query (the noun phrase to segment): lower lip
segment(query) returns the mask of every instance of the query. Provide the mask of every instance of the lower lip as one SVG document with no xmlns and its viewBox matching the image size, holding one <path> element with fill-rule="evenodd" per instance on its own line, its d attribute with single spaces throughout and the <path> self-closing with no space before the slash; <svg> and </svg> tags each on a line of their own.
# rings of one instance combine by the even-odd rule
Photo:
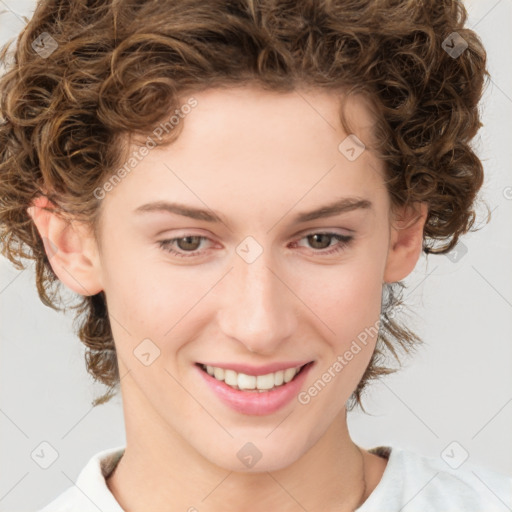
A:
<svg viewBox="0 0 512 512">
<path fill-rule="evenodd" d="M 271 391 L 262 392 L 254 391 L 243 391 L 237 390 L 218 380 L 213 377 L 196 365 L 198 371 L 212 391 L 216 394 L 221 401 L 239 413 L 259 416 L 271 414 L 288 404 L 298 394 L 307 375 L 314 362 L 306 365 L 296 377 L 289 382 Z"/>
</svg>

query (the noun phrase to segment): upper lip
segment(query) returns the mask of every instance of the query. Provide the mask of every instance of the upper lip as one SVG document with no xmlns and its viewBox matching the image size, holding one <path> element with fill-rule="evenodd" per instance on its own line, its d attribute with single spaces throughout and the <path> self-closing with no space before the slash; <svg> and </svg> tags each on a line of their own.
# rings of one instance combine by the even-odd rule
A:
<svg viewBox="0 0 512 512">
<path fill-rule="evenodd" d="M 285 370 L 289 368 L 295 368 L 300 367 L 308 363 L 313 362 L 312 360 L 307 360 L 303 361 L 288 361 L 271 363 L 266 365 L 258 366 L 254 366 L 245 364 L 235 363 L 202 362 L 197 364 L 202 364 L 207 366 L 211 366 L 221 368 L 225 370 L 233 370 L 238 373 L 242 373 L 255 376 L 264 375 L 282 370 Z"/>
</svg>

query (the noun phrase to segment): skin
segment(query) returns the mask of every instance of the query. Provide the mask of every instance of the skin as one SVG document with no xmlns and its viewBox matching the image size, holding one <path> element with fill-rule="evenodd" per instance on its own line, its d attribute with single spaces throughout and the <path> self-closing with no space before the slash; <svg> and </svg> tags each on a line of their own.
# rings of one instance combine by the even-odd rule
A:
<svg viewBox="0 0 512 512">
<path fill-rule="evenodd" d="M 119 362 L 127 442 L 126 452 L 106 484 L 126 511 L 154 510 L 245 511 L 353 510 L 360 504 L 363 487 L 362 457 L 347 428 L 345 403 L 359 382 L 375 348 L 375 337 L 306 405 L 294 400 L 276 412 L 265 416 L 241 415 L 220 402 L 196 372 L 195 361 L 237 362 L 258 365 L 279 361 L 316 360 L 301 390 L 308 390 L 365 329 L 379 321 L 383 283 L 399 281 L 409 275 L 421 254 L 423 228 L 427 212 L 426 203 L 392 213 L 390 199 L 383 180 L 383 163 L 368 149 L 351 162 L 337 148 L 347 136 L 338 118 L 339 101 L 344 101 L 354 133 L 365 143 L 371 140 L 372 113 L 363 99 L 312 90 L 282 94 L 247 87 L 212 89 L 193 95 L 199 103 L 185 119 L 183 132 L 173 145 L 153 149 L 102 201 L 100 247 L 86 226 L 40 209 L 47 201 L 41 197 L 29 210 L 40 233 L 57 248 L 50 261 L 61 282 L 76 292 L 87 296 L 105 290 Z M 222 214 L 225 223 L 213 224 L 164 212 L 134 214 L 136 207 L 157 200 L 176 201 Z M 370 199 L 372 209 L 357 209 L 332 217 L 292 225 L 292 217 L 346 196 Z M 379 483 L 387 461 L 363 450 L 367 498 Z M 208 237 L 172 247 L 202 254 L 184 259 L 168 254 L 157 241 L 186 236 Z M 160 355 L 149 367 L 141 363 L 132 352 L 147 337 L 160 349 Z M 321 255 L 336 245 L 337 239 L 308 239 L 306 235 L 328 231 L 355 237 L 338 254 Z M 255 239 L 264 252 L 249 265 L 235 250 L 248 235 Z M 254 444 L 263 456 L 251 469 L 244 466 L 236 454 L 248 441 Z"/>
</svg>

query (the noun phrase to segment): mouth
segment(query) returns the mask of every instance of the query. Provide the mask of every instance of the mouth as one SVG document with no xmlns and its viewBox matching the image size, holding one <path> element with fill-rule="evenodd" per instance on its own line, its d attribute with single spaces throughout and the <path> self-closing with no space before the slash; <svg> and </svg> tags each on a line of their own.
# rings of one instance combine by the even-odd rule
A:
<svg viewBox="0 0 512 512">
<path fill-rule="evenodd" d="M 275 372 L 258 375 L 252 375 L 234 371 L 233 369 L 207 365 L 203 363 L 195 363 L 198 375 L 213 395 L 224 404 L 236 412 L 247 415 L 260 416 L 273 414 L 292 403 L 304 385 L 309 372 L 315 361 L 296 366 L 291 366 L 297 362 L 284 363 L 288 368 L 280 364 L 269 365 L 264 368 L 257 368 L 244 365 L 231 364 L 252 374 L 278 368 Z"/>
<path fill-rule="evenodd" d="M 297 367 L 291 367 L 262 375 L 251 375 L 233 370 L 197 363 L 195 364 L 205 373 L 234 390 L 255 393 L 268 393 L 280 389 L 296 379 L 312 365 L 314 365 L 314 360 Z"/>
</svg>

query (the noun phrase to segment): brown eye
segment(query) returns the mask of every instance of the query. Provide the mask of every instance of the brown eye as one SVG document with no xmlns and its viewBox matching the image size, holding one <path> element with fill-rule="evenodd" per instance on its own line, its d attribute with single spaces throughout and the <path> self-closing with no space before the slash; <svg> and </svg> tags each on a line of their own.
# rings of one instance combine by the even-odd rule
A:
<svg viewBox="0 0 512 512">
<path fill-rule="evenodd" d="M 171 254 L 180 257 L 192 257 L 197 255 L 203 251 L 198 251 L 202 241 L 208 239 L 207 237 L 196 235 L 189 235 L 187 236 L 179 237 L 171 239 L 159 241 L 158 243 L 161 248 Z"/>
<path fill-rule="evenodd" d="M 177 247 L 182 250 L 187 251 L 194 251 L 198 249 L 201 241 L 204 237 L 198 236 L 188 236 L 175 239 Z"/>
<path fill-rule="evenodd" d="M 306 240 L 310 249 L 315 249 L 314 252 L 321 256 L 337 253 L 343 251 L 350 243 L 353 240 L 354 236 L 342 235 L 337 233 L 325 232 L 316 232 L 305 235 L 301 240 Z M 333 239 L 339 242 L 335 244 L 330 244 Z"/>
<path fill-rule="evenodd" d="M 323 249 L 328 248 L 333 237 L 334 236 L 329 234 L 323 233 L 318 233 L 316 234 L 312 234 L 307 236 L 308 240 L 310 243 L 312 248 L 319 249 Z"/>
</svg>

